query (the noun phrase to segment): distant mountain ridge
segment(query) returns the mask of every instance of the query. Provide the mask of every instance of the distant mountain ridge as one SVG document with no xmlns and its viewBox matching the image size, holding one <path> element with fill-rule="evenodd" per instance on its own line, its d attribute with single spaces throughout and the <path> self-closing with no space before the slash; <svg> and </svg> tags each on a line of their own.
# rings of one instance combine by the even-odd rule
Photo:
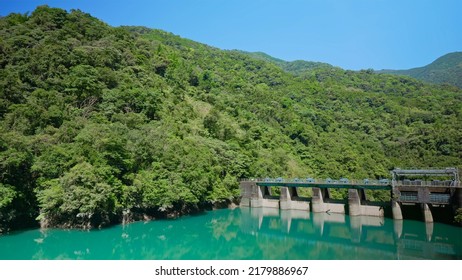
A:
<svg viewBox="0 0 462 280">
<path fill-rule="evenodd" d="M 406 70 L 397 70 L 385 69 L 374 72 L 381 73 L 407 76 L 426 82 L 437 84 L 448 84 L 462 88 L 462 52 L 453 52 L 442 56 L 426 66 L 414 68 Z M 321 62 L 306 61 L 302 60 L 288 61 L 273 57 L 263 52 L 254 52 L 238 51 L 255 59 L 256 59 L 275 64 L 287 72 L 297 75 L 299 75 L 305 72 L 320 69 L 341 69 L 330 64 Z"/>
<path fill-rule="evenodd" d="M 433 62 L 425 66 L 406 70 L 381 70 L 376 72 L 380 73 L 384 73 L 402 75 L 408 76 L 424 81 L 432 83 L 441 84 L 448 84 L 456 86 L 462 89 L 462 52 L 452 52 L 454 53 L 449 53 L 440 57 Z"/>
<path fill-rule="evenodd" d="M 302 60 L 288 61 L 273 57 L 265 53 L 261 52 L 254 52 L 238 51 L 249 56 L 253 58 L 261 60 L 275 64 L 282 68 L 285 71 L 297 75 L 302 73 L 308 71 L 315 69 L 323 69 L 338 68 L 326 63 L 320 62 L 306 61 Z"/>
</svg>

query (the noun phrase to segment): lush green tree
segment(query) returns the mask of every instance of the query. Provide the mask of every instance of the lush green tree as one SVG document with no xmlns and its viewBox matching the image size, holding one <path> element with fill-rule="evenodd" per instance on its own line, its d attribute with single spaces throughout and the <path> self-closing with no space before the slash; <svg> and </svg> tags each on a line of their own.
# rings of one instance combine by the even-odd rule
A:
<svg viewBox="0 0 462 280">
<path fill-rule="evenodd" d="M 109 167 L 96 167 L 87 162 L 82 162 L 73 167 L 60 178 L 43 181 L 40 188 L 37 191 L 37 197 L 41 211 L 39 218 L 43 223 L 54 225 L 62 223 L 67 220 L 84 226 L 88 223 L 92 225 L 108 224 L 116 208 L 118 195 L 121 191 L 121 183 L 110 175 Z"/>
</svg>

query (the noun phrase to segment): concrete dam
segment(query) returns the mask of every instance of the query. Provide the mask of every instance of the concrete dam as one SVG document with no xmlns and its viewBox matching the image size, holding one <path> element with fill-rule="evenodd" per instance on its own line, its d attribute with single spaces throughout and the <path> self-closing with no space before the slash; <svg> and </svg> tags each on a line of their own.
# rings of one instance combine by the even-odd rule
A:
<svg viewBox="0 0 462 280">
<path fill-rule="evenodd" d="M 263 208 L 275 208 L 283 210 L 299 210 L 317 213 L 334 213 L 347 214 L 351 216 L 365 216 L 384 217 L 387 210 L 395 220 L 402 220 L 410 209 L 419 208 L 420 218 L 427 223 L 433 223 L 433 212 L 441 212 L 441 209 L 449 209 L 453 217 L 445 217 L 453 220 L 456 209 L 462 208 L 462 189 L 457 168 L 433 169 L 396 169 L 391 171 L 391 179 L 369 180 L 351 180 L 344 178 L 337 180 L 328 179 L 322 180 L 310 178 L 300 179 L 267 178 L 263 179 L 242 179 L 240 183 L 241 197 L 240 207 Z M 390 200 L 385 202 L 376 202 L 368 200 L 366 190 L 374 191 L 381 190 L 389 191 Z M 348 189 L 348 199 L 342 200 L 336 200 L 331 197 L 331 189 Z M 301 195 L 303 187 L 311 190 L 311 197 Z"/>
</svg>

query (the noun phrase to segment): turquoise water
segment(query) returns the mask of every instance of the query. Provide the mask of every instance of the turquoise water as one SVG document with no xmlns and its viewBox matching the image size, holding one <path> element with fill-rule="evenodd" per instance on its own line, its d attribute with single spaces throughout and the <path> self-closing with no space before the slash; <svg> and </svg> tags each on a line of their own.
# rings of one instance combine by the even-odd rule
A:
<svg viewBox="0 0 462 280">
<path fill-rule="evenodd" d="M 276 209 L 259 209 L 240 208 L 232 210 L 228 209 L 206 212 L 199 215 L 184 217 L 174 220 L 166 220 L 146 222 L 138 222 L 127 225 L 120 225 L 105 229 L 88 231 L 51 229 L 45 230 L 31 230 L 0 236 L 0 259 L 139 259 L 185 259 L 190 260 L 207 259 L 349 259 L 462 259 L 462 228 L 441 224 L 427 224 L 414 220 L 396 221 L 386 218 L 364 217 L 352 217 L 336 214 L 322 214 L 294 211 L 280 211 Z"/>
</svg>

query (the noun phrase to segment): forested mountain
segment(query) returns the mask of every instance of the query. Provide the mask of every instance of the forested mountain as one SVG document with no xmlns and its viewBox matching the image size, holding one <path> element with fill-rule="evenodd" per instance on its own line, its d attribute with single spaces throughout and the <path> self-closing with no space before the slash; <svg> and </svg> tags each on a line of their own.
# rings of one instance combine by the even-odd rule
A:
<svg viewBox="0 0 462 280">
<path fill-rule="evenodd" d="M 426 66 L 417 68 L 413 68 L 408 70 L 384 70 L 378 71 L 381 73 L 386 73 L 409 76 L 420 80 L 432 83 L 441 84 L 445 84 L 454 85 L 462 89 L 462 52 L 454 52 L 445 55 L 439 58 L 430 64 Z"/>
<path fill-rule="evenodd" d="M 79 10 L 67 11 L 41 6 L 29 15 L 11 14 L 0 19 L 0 226 L 3 230 L 33 225 L 38 221 L 44 226 L 84 227 L 99 226 L 145 216 L 167 216 L 185 213 L 216 203 L 227 203 L 239 196 L 238 177 L 320 177 L 375 178 L 388 177 L 392 167 L 462 167 L 462 91 L 452 87 L 427 85 L 414 79 L 365 71 L 354 72 L 330 67 L 313 69 L 302 75 L 295 75 L 272 63 L 235 51 L 224 51 L 178 37 L 166 32 L 139 27 L 112 27 Z"/>
<path fill-rule="evenodd" d="M 261 52 L 249 52 L 241 51 L 241 52 L 250 56 L 257 59 L 273 63 L 277 65 L 287 72 L 292 73 L 298 75 L 305 73 L 308 71 L 319 69 L 324 69 L 335 68 L 331 65 L 326 63 L 300 60 L 290 61 L 285 61 L 271 56 L 265 53 Z"/>
</svg>

